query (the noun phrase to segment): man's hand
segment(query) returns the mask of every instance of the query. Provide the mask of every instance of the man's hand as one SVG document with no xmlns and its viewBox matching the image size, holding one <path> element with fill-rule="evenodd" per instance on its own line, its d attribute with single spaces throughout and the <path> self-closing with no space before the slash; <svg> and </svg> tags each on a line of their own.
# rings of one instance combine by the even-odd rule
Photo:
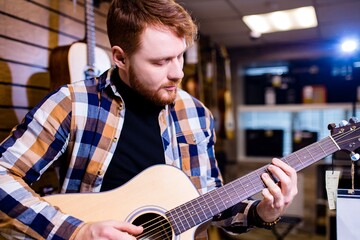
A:
<svg viewBox="0 0 360 240">
<path fill-rule="evenodd" d="M 267 187 L 262 191 L 263 199 L 257 206 L 257 211 L 262 220 L 266 222 L 273 222 L 282 214 L 298 192 L 297 185 L 297 174 L 295 170 L 291 167 L 282 161 L 276 158 L 274 158 L 271 165 L 267 169 L 280 181 L 276 184 L 269 175 L 270 174 L 265 173 L 262 175 L 262 179 Z"/>
<path fill-rule="evenodd" d="M 101 222 L 87 223 L 81 227 L 79 231 L 73 240 L 89 240 L 93 239 L 100 240 L 136 240 L 135 234 L 136 235 L 140 234 L 143 230 L 143 228 L 126 222 L 112 221 L 105 221 Z"/>
</svg>

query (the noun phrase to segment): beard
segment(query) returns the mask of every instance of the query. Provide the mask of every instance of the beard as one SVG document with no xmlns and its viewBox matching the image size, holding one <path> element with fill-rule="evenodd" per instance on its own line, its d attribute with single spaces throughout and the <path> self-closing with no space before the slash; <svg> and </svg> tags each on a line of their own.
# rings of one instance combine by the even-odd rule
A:
<svg viewBox="0 0 360 240">
<path fill-rule="evenodd" d="M 132 67 L 130 65 L 129 72 L 129 81 L 130 87 L 140 95 L 154 104 L 158 106 L 164 106 L 170 104 L 172 104 L 175 100 L 177 93 L 177 89 L 170 91 L 166 90 L 164 87 L 169 85 L 173 86 L 177 86 L 181 81 L 181 79 L 177 79 L 169 82 L 171 83 L 166 85 L 162 85 L 157 89 L 153 90 L 148 87 L 141 82 L 135 73 Z"/>
</svg>

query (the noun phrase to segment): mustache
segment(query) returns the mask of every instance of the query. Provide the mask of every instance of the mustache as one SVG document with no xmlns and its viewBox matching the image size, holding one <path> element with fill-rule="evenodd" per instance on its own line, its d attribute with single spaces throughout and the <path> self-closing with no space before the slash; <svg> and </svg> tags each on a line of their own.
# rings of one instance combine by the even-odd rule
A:
<svg viewBox="0 0 360 240">
<path fill-rule="evenodd" d="M 181 83 L 182 79 L 183 78 L 178 78 L 180 79 L 176 79 L 170 80 L 170 82 L 163 84 L 162 87 L 173 87 L 177 86 Z"/>
</svg>

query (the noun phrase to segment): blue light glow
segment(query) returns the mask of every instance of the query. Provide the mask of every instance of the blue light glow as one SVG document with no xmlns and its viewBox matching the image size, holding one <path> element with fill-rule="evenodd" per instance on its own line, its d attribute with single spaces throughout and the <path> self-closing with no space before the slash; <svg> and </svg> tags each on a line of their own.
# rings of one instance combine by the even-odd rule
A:
<svg viewBox="0 0 360 240">
<path fill-rule="evenodd" d="M 341 45 L 342 52 L 343 51 L 347 53 L 350 53 L 355 52 L 358 48 L 358 42 L 355 40 L 345 40 Z"/>
</svg>

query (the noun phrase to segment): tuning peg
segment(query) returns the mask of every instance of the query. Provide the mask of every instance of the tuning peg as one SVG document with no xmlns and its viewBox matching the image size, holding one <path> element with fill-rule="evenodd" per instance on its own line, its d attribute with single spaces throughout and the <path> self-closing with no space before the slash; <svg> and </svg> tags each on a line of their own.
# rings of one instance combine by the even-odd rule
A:
<svg viewBox="0 0 360 240">
<path fill-rule="evenodd" d="M 348 125 L 348 121 L 344 120 L 342 120 L 339 124 L 340 127 L 344 127 L 344 126 Z"/>
<path fill-rule="evenodd" d="M 355 123 L 359 122 L 357 117 L 351 117 L 349 120 L 349 122 L 353 124 L 354 123 Z"/>
<path fill-rule="evenodd" d="M 350 156 L 352 161 L 356 161 L 360 159 L 360 155 L 358 153 L 352 152 L 351 151 Z"/>
<path fill-rule="evenodd" d="M 332 123 L 328 124 L 328 130 L 334 130 L 332 129 L 336 128 L 336 124 L 335 123 Z"/>
</svg>

